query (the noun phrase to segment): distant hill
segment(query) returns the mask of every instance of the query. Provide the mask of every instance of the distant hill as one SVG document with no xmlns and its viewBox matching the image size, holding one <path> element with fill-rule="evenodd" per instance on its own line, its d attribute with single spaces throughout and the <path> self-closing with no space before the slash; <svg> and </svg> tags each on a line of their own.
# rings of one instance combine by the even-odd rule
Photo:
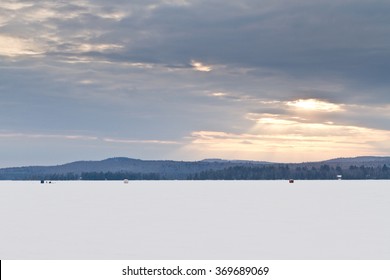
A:
<svg viewBox="0 0 390 280">
<path fill-rule="evenodd" d="M 390 179 L 390 157 L 365 157 L 339 158 L 316 162 L 294 163 L 274 163 L 262 161 L 207 159 L 199 161 L 146 160 L 135 159 L 123 157 L 111 158 L 99 161 L 80 161 L 54 166 L 32 166 L 4 168 L 0 169 L 0 180 L 74 180 L 78 179 L 89 180 L 117 180 L 126 178 L 137 180 L 153 180 L 176 179 L 181 180 L 190 179 L 194 180 L 201 179 L 284 179 L 288 178 L 313 179 L 331 179 L 336 178 L 336 174 L 348 179 Z"/>
<path fill-rule="evenodd" d="M 334 165 L 338 165 L 342 167 L 353 165 L 359 166 L 363 165 L 367 167 L 377 167 L 375 166 L 386 164 L 390 166 L 390 157 L 368 156 L 359 156 L 361 157 L 341 158 L 337 158 L 328 160 L 321 162 L 324 163 Z"/>
<path fill-rule="evenodd" d="M 238 165 L 251 166 L 266 164 L 266 162 L 216 160 L 212 159 L 192 162 L 188 161 L 156 160 L 144 160 L 121 157 L 116 157 L 98 161 L 78 161 L 61 165 L 51 166 L 33 166 L 5 168 L 0 169 L 0 180 L 18 180 L 46 178 L 53 178 L 73 174 L 75 178 L 82 177 L 83 173 L 106 173 L 139 174 L 158 174 L 160 179 L 186 179 L 189 175 L 208 170 L 219 170 Z"/>
</svg>

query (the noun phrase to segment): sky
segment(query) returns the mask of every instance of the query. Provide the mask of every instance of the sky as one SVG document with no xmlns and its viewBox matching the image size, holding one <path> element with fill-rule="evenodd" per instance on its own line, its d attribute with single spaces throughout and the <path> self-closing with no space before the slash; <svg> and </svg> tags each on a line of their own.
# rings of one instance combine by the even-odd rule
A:
<svg viewBox="0 0 390 280">
<path fill-rule="evenodd" d="M 362 0 L 239 0 L 138 0 L 132 1 L 114 0 L 20 1 L 0 0 L 0 167 L 59 164 L 79 160 L 96 160 L 120 156 L 144 159 L 197 160 L 208 158 L 238 159 L 280 162 L 301 162 L 367 155 L 390 156 L 390 1 Z"/>
</svg>

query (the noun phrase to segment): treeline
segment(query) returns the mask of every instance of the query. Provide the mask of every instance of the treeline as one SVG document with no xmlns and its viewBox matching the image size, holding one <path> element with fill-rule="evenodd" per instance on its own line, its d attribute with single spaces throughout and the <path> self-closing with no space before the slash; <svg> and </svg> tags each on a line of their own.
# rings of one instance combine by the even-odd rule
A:
<svg viewBox="0 0 390 280">
<path fill-rule="evenodd" d="M 30 174 L 10 179 L 27 180 L 120 180 L 170 180 L 174 179 L 179 180 L 277 180 L 286 179 L 309 180 L 328 180 L 337 179 L 337 175 L 341 175 L 343 179 L 357 180 L 362 179 L 390 179 L 390 168 L 385 164 L 381 166 L 374 167 L 361 165 L 361 166 L 352 165 L 347 168 L 342 168 L 338 166 L 332 166 L 325 164 L 317 166 L 309 166 L 289 164 L 269 164 L 258 166 L 234 166 L 218 170 L 212 169 L 204 171 L 190 173 L 185 177 L 181 174 L 174 176 L 161 173 L 123 172 L 91 172 L 56 174 Z"/>
<path fill-rule="evenodd" d="M 83 172 L 81 175 L 80 179 L 85 180 L 122 180 L 126 179 L 131 180 L 158 180 L 162 179 L 160 175 L 156 173 L 143 173 L 123 172 Z"/>
<path fill-rule="evenodd" d="M 337 175 L 341 175 L 343 179 L 357 180 L 360 179 L 390 179 L 390 168 L 385 165 L 376 167 L 357 166 L 353 165 L 346 169 L 343 169 L 338 166 L 334 167 L 325 164 L 318 167 L 312 166 L 298 166 L 294 167 L 287 165 L 274 165 L 254 166 L 250 167 L 246 166 L 237 166 L 231 167 L 221 170 L 212 170 L 204 171 L 194 174 L 189 175 L 187 179 L 192 180 L 269 180 L 290 179 L 313 180 L 326 180 L 337 179 Z"/>
<path fill-rule="evenodd" d="M 71 173 L 61 174 L 48 174 L 42 175 L 34 174 L 36 175 L 27 176 L 22 179 L 27 180 L 35 180 L 55 181 L 78 180 L 122 180 L 126 179 L 131 180 L 159 180 L 164 179 L 159 174 L 155 173 L 144 173 L 122 172 L 83 172 L 80 174 Z"/>
</svg>

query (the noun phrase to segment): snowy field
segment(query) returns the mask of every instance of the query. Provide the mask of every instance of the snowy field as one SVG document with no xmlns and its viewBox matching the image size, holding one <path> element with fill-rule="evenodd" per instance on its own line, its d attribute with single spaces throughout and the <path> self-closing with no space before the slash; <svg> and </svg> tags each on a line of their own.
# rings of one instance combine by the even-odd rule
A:
<svg viewBox="0 0 390 280">
<path fill-rule="evenodd" d="M 105 181 L 99 182 L 77 181 L 54 182 L 42 185 L 39 181 L 0 181 L 0 259 L 390 259 L 390 181 L 336 181 L 295 181 L 294 185 L 285 181 L 131 181 L 127 184 L 121 181 Z"/>
</svg>

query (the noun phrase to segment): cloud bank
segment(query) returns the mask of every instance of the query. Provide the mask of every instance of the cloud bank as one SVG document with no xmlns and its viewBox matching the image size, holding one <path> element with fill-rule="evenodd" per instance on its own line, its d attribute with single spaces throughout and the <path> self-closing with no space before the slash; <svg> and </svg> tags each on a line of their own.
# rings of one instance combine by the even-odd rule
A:
<svg viewBox="0 0 390 280">
<path fill-rule="evenodd" d="M 318 160 L 335 156 L 389 155 L 390 103 L 388 72 L 390 66 L 390 3 L 383 1 L 256 1 L 252 0 L 138 1 L 15 1 L 5 0 L 0 3 L 0 143 L 7 151 L 0 164 L 4 166 L 28 164 L 36 162 L 58 163 L 78 157 L 96 159 L 116 155 L 144 158 L 162 158 L 195 160 L 207 157 L 284 161 Z M 88 138 L 67 139 L 53 136 L 80 135 Z M 57 156 L 48 156 L 43 145 Z M 24 159 L 14 155 L 21 151 L 25 153 Z M 47 135 L 32 139 L 32 135 Z M 11 141 L 10 134 L 18 138 Z"/>
</svg>

